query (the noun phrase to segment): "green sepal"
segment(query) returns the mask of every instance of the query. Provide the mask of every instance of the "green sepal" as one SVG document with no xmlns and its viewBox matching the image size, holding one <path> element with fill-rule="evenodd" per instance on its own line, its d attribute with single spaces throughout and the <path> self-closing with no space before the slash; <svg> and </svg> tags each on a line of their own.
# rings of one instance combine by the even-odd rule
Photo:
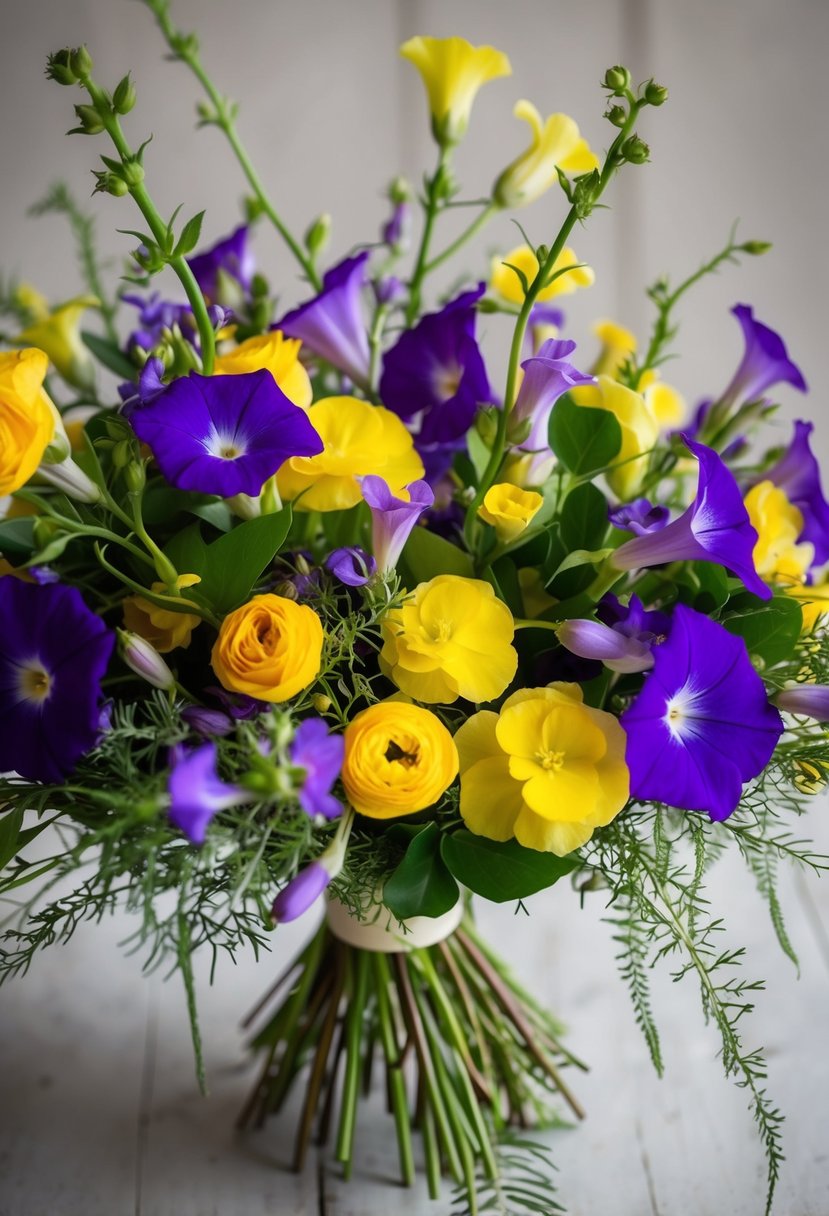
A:
<svg viewBox="0 0 829 1216">
<path fill-rule="evenodd" d="M 196 246 L 200 237 L 202 224 L 205 212 L 202 210 L 192 217 L 184 226 L 171 256 L 176 257 L 188 255 Z"/>
</svg>

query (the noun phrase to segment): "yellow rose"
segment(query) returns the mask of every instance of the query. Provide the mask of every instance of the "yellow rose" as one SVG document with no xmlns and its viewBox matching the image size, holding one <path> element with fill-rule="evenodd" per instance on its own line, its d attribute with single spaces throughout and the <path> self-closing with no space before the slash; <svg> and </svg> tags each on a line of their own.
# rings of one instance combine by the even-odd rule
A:
<svg viewBox="0 0 829 1216">
<path fill-rule="evenodd" d="M 387 701 L 372 706 L 358 714 L 344 732 L 345 750 L 341 776 L 347 797 L 358 812 L 371 818 L 388 819 L 415 813 L 433 805 L 451 784 L 458 772 L 458 754 L 452 736 L 440 720 L 430 711 L 405 702 Z"/>
<path fill-rule="evenodd" d="M 791 585 L 802 584 L 814 558 L 814 546 L 808 542 L 796 543 L 804 527 L 803 515 L 797 507 L 790 503 L 784 491 L 769 480 L 764 480 L 753 487 L 745 496 L 744 502 L 751 523 L 759 535 L 753 551 L 753 558 L 756 569 L 761 578 Z"/>
<path fill-rule="evenodd" d="M 306 410 L 312 401 L 312 388 L 308 373 L 298 358 L 301 342 L 295 339 L 286 339 L 280 330 L 275 330 L 265 334 L 251 337 L 231 350 L 215 357 L 214 374 L 239 374 L 265 369 L 271 372 L 278 386 L 290 401 Z"/>
<path fill-rule="evenodd" d="M 597 385 L 580 386 L 572 390 L 570 395 L 575 403 L 586 408 L 600 408 L 611 412 L 620 424 L 622 440 L 621 447 L 613 468 L 606 476 L 611 489 L 625 502 L 635 496 L 647 471 L 647 461 L 644 454 L 649 453 L 657 441 L 659 428 L 656 418 L 643 395 L 620 384 L 607 375 L 599 375 Z M 642 453 L 643 459 L 634 459 Z"/>
<path fill-rule="evenodd" d="M 596 827 L 607 825 L 624 808 L 629 795 L 629 774 L 625 759 L 626 735 L 615 716 L 584 705 L 579 684 L 555 684 L 545 688 L 521 689 L 506 700 L 499 714 L 483 710 L 464 722 L 455 737 L 460 759 L 461 788 L 460 811 L 470 831 L 501 842 L 514 837 L 523 846 L 564 856 L 588 841 Z"/>
<path fill-rule="evenodd" d="M 57 371 L 67 383 L 82 390 L 91 390 L 95 383 L 95 365 L 89 350 L 83 341 L 80 329 L 81 318 L 87 309 L 100 307 L 100 302 L 95 296 L 88 295 L 75 298 L 59 306 L 45 316 L 41 315 L 14 340 L 21 346 L 36 347 L 45 352 Z"/>
<path fill-rule="evenodd" d="M 297 510 L 331 511 L 349 509 L 362 500 L 359 478 L 368 474 L 376 474 L 384 478 L 394 495 L 399 495 L 407 485 L 423 476 L 424 467 L 414 447 L 412 437 L 401 420 L 389 410 L 354 397 L 343 396 L 326 398 L 311 406 L 306 414 L 324 443 L 324 452 L 312 457 L 292 457 L 283 464 L 277 475 L 277 484 L 282 500 L 292 500 L 302 495 L 296 506 Z"/>
<path fill-rule="evenodd" d="M 508 542 L 517 538 L 527 527 L 543 504 L 543 497 L 539 493 L 522 489 L 515 485 L 505 482 L 494 485 L 488 490 L 478 511 L 480 518 L 495 528 L 498 541 Z"/>
<path fill-rule="evenodd" d="M 577 124 L 566 114 L 556 113 L 543 120 L 536 107 L 528 100 L 520 100 L 513 109 L 514 116 L 529 123 L 532 136 L 530 147 L 501 173 L 493 189 L 493 197 L 499 206 L 506 208 L 526 205 L 534 201 L 558 181 L 557 168 L 568 174 L 584 174 L 599 166 L 598 160 L 580 134 Z"/>
<path fill-rule="evenodd" d="M 41 350 L 30 348 L 25 350 L 0 353 L 0 496 L 10 494 L 22 487 L 38 468 L 55 431 L 53 408 L 43 388 L 43 383 L 48 367 L 48 356 Z"/>
<path fill-rule="evenodd" d="M 310 607 L 273 594 L 260 594 L 228 615 L 222 623 L 211 657 L 214 671 L 224 688 L 270 702 L 284 702 L 309 685 L 320 671 L 324 632 L 319 617 Z"/>
<path fill-rule="evenodd" d="M 380 656 L 381 669 L 392 679 L 400 690 L 416 700 L 429 703 L 452 703 L 460 696 L 474 702 L 487 702 L 501 695 L 515 676 L 518 655 L 512 645 L 514 626 L 512 615 L 487 582 L 453 575 L 440 575 L 427 582 L 421 583 L 399 608 L 387 613 L 382 622 L 383 647 Z"/>
<path fill-rule="evenodd" d="M 432 129 L 436 141 L 443 146 L 458 142 L 466 132 L 473 102 L 480 87 L 492 79 L 510 75 L 512 70 L 507 56 L 490 46 L 474 47 L 461 37 L 441 38 L 415 36 L 401 46 L 399 53 L 419 70 L 426 88 L 432 119 Z"/>
<path fill-rule="evenodd" d="M 168 653 L 177 648 L 185 648 L 190 645 L 192 631 L 200 624 L 201 619 L 198 615 L 173 611 L 161 607 L 141 596 L 136 595 L 125 598 L 122 605 L 125 628 L 151 643 L 159 653 Z M 200 577 L 194 574 L 184 574 L 177 577 L 176 584 L 179 589 L 184 589 L 201 582 Z M 164 582 L 156 582 L 152 584 L 152 591 L 165 592 Z"/>
<path fill-rule="evenodd" d="M 532 283 L 539 271 L 539 264 L 534 251 L 527 244 L 517 247 L 502 257 L 492 259 L 490 288 L 508 302 L 519 305 L 524 304 L 525 294 L 520 279 L 510 267 L 515 266 L 524 273 L 528 283 Z M 550 276 L 559 275 L 541 289 L 536 298 L 536 302 L 544 302 L 557 296 L 575 292 L 578 288 L 591 286 L 595 280 L 595 274 L 589 266 L 579 265 L 577 256 L 571 248 L 565 247 L 550 270 Z M 563 274 L 558 273 L 568 267 L 578 267 Z"/>
</svg>

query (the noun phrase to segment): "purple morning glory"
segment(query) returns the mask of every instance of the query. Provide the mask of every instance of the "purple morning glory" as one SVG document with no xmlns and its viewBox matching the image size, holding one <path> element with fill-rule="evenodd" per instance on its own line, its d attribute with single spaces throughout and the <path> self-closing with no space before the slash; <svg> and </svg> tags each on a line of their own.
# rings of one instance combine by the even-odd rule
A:
<svg viewBox="0 0 829 1216">
<path fill-rule="evenodd" d="M 622 571 L 682 560 L 703 560 L 715 562 L 732 571 L 752 593 L 763 599 L 771 598 L 772 592 L 756 573 L 753 556 L 758 534 L 751 524 L 737 482 L 720 457 L 709 447 L 685 438 L 685 444 L 697 459 L 699 467 L 697 492 L 693 503 L 680 517 L 657 531 L 638 536 L 620 546 L 611 557 L 612 564 Z"/>
<path fill-rule="evenodd" d="M 231 234 L 200 254 L 188 259 L 189 266 L 202 292 L 208 300 L 215 301 L 220 293 L 222 275 L 235 280 L 246 294 L 250 291 L 255 265 L 248 241 L 249 230 L 246 225 L 240 225 Z"/>
<path fill-rule="evenodd" d="M 652 504 L 647 498 L 637 498 L 629 503 L 620 505 L 608 512 L 609 522 L 616 528 L 629 531 L 639 536 L 646 535 L 663 529 L 669 521 L 670 512 L 666 506 Z"/>
<path fill-rule="evenodd" d="M 707 812 L 712 820 L 724 820 L 738 807 L 744 783 L 758 775 L 768 763 L 784 727 L 779 713 L 769 701 L 762 680 L 753 668 L 743 640 L 728 632 L 721 624 L 681 604 L 674 609 L 669 637 L 654 652 L 654 666 L 644 681 L 642 691 L 620 719 L 627 736 L 626 760 L 630 770 L 632 798 L 643 801 L 654 801 L 682 809 Z"/>
<path fill-rule="evenodd" d="M 31 585 L 12 577 L 0 578 L 0 771 L 15 771 L 28 780 L 59 784 L 97 743 L 101 733 L 101 684 L 116 638 L 97 614 L 88 609 L 78 589 L 59 584 Z"/>
<path fill-rule="evenodd" d="M 483 360 L 475 338 L 476 305 L 486 289 L 481 283 L 476 289 L 463 293 L 438 312 L 425 315 L 414 328 L 404 331 L 395 345 L 385 354 L 379 389 L 382 403 L 407 423 L 415 436 L 415 445 L 423 460 L 428 480 L 432 483 L 446 472 L 455 453 L 464 449 L 466 433 L 472 425 L 479 405 L 492 401 L 492 396 Z"/>
<path fill-rule="evenodd" d="M 434 493 L 426 481 L 418 480 L 408 485 L 409 500 L 395 497 L 384 479 L 376 475 L 367 475 L 362 480 L 361 486 L 364 500 L 370 508 L 372 520 L 372 545 L 374 556 L 381 572 L 386 573 L 394 569 L 407 539 L 420 517 L 435 501 Z"/>
<path fill-rule="evenodd" d="M 325 559 L 325 567 L 340 581 L 348 586 L 354 587 L 365 586 L 377 571 L 377 564 L 374 558 L 358 546 L 336 548 Z"/>
<path fill-rule="evenodd" d="M 329 792 L 340 773 L 344 751 L 344 741 L 342 735 L 330 734 L 326 723 L 321 718 L 307 718 L 299 724 L 290 748 L 291 763 L 304 770 L 304 776 L 298 791 L 298 799 L 304 811 L 311 817 L 322 816 L 327 819 L 335 818 L 342 813 L 342 803 Z"/>
<path fill-rule="evenodd" d="M 193 372 L 174 381 L 147 405 L 131 412 L 129 420 L 138 437 L 149 445 L 167 481 L 178 488 L 228 498 L 238 494 L 258 496 L 265 481 L 291 456 L 312 456 L 320 453 L 324 446 L 305 413 L 284 395 L 268 370 L 232 375 L 203 376 Z"/>
<path fill-rule="evenodd" d="M 289 313 L 275 326 L 287 336 L 300 339 L 309 350 L 349 377 L 355 383 L 366 386 L 370 377 L 370 351 L 367 330 L 362 307 L 362 291 L 366 283 L 366 262 L 370 253 L 364 252 L 339 263 L 324 274 L 322 292 Z"/>
<path fill-rule="evenodd" d="M 518 446 L 524 450 L 549 454 L 548 429 L 550 415 L 554 404 L 564 393 L 576 386 L 595 383 L 595 378 L 578 371 L 567 359 L 577 345 L 574 341 L 550 339 L 543 343 L 538 353 L 521 363 L 524 375 L 512 414 L 513 425 L 529 421 L 530 429 L 528 436 Z"/>
<path fill-rule="evenodd" d="M 251 800 L 253 796 L 239 787 L 222 781 L 217 772 L 217 749 L 215 743 L 207 742 L 187 752 L 180 744 L 171 749 L 168 788 L 170 803 L 168 814 L 170 821 L 185 834 L 194 845 L 204 844 L 208 825 L 218 812 Z"/>
<path fill-rule="evenodd" d="M 622 673 L 642 672 L 653 667 L 653 646 L 663 643 L 670 627 L 670 619 L 666 614 L 656 611 L 646 611 L 639 597 L 632 595 L 628 606 L 623 606 L 614 596 L 606 596 L 598 611 L 606 620 L 568 620 L 563 622 L 557 632 L 559 642 L 572 653 L 582 658 L 599 660 L 611 670 Z"/>
<path fill-rule="evenodd" d="M 814 428 L 812 423 L 799 420 L 794 423 L 794 434 L 790 446 L 777 463 L 763 475 L 763 479 L 770 480 L 784 491 L 789 501 L 801 511 L 804 521 L 803 530 L 798 540 L 811 543 L 814 547 L 814 565 L 821 566 L 829 559 L 829 506 L 823 495 L 819 465 L 810 447 L 809 437 Z"/>
<path fill-rule="evenodd" d="M 295 920 L 307 911 L 330 883 L 332 875 L 320 861 L 313 861 L 286 884 L 274 901 L 272 908 L 272 918 L 277 923 L 285 923 Z"/>
<path fill-rule="evenodd" d="M 779 383 L 787 383 L 802 392 L 807 392 L 807 386 L 801 371 L 789 357 L 784 341 L 776 331 L 754 319 L 752 307 L 739 303 L 730 311 L 737 317 L 743 332 L 745 347 L 742 359 L 728 387 L 720 400 L 720 405 L 730 406 L 739 401 L 752 402 L 761 399 L 771 387 Z"/>
</svg>

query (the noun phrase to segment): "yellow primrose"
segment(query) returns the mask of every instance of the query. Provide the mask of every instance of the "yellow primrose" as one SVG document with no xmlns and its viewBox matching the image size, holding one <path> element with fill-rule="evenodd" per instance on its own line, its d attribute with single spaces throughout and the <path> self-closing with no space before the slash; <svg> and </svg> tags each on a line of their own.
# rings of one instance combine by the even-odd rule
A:
<svg viewBox="0 0 829 1216">
<path fill-rule="evenodd" d="M 606 480 L 615 494 L 624 501 L 635 497 L 647 470 L 647 461 L 644 454 L 640 460 L 635 458 L 652 449 L 658 437 L 659 427 L 652 411 L 643 395 L 620 384 L 607 375 L 599 375 L 597 385 L 587 385 L 571 390 L 572 399 L 580 406 L 603 409 L 612 413 L 620 424 L 622 439 L 620 451 Z"/>
<path fill-rule="evenodd" d="M 42 386 L 48 369 L 48 357 L 42 350 L 30 349 L 0 353 L 0 497 L 10 494 L 22 487 L 36 471 L 55 432 L 54 408 Z"/>
<path fill-rule="evenodd" d="M 251 337 L 226 353 L 217 355 L 214 366 L 214 374 L 240 374 L 265 369 L 269 370 L 278 386 L 290 401 L 304 409 L 308 408 L 312 401 L 312 388 L 308 372 L 298 359 L 301 344 L 299 340 L 285 338 L 281 331 L 275 330 L 264 334 Z"/>
<path fill-rule="evenodd" d="M 593 375 L 607 375 L 615 378 L 623 365 L 637 349 L 637 340 L 632 331 L 609 319 L 601 319 L 593 325 L 593 332 L 601 341 L 601 349 L 598 357 L 590 370 Z"/>
<path fill-rule="evenodd" d="M 492 262 L 490 288 L 508 302 L 519 305 L 524 302 L 525 295 L 520 279 L 510 267 L 515 266 L 524 273 L 528 283 L 532 283 L 539 270 L 539 264 L 534 251 L 527 244 L 515 248 L 502 258 L 497 256 Z M 595 282 L 595 275 L 591 267 L 579 265 L 577 256 L 571 248 L 565 246 L 551 270 L 551 275 L 572 266 L 577 268 L 554 279 L 538 293 L 536 300 L 541 303 L 560 295 L 569 294 L 581 287 L 589 287 Z"/>
<path fill-rule="evenodd" d="M 449 704 L 460 697 L 476 702 L 487 702 L 501 695 L 513 679 L 517 668 L 517 654 L 512 645 L 514 626 L 512 615 L 506 605 L 496 597 L 491 584 L 480 580 L 445 574 L 418 585 L 399 607 L 387 613 L 382 622 L 383 647 L 380 654 L 380 667 L 402 692 L 421 702 Z"/>
<path fill-rule="evenodd" d="M 789 501 L 784 491 L 769 480 L 765 480 L 752 487 L 743 500 L 751 523 L 759 535 L 753 551 L 753 560 L 758 574 L 764 579 L 792 585 L 803 583 L 814 558 L 814 546 L 808 542 L 796 543 L 803 530 L 804 522 L 802 512 Z"/>
<path fill-rule="evenodd" d="M 503 543 L 509 542 L 517 538 L 527 527 L 543 504 L 543 497 L 539 493 L 522 489 L 515 485 L 505 482 L 494 485 L 488 490 L 478 511 L 479 517 L 495 528 L 498 540 Z"/>
<path fill-rule="evenodd" d="M 418 69 L 426 89 L 432 118 L 432 129 L 435 140 L 443 147 L 459 142 L 465 134 L 475 96 L 484 84 L 499 77 L 511 75 L 512 69 L 508 57 L 491 46 L 474 47 L 464 39 L 455 37 L 441 39 L 417 35 L 401 45 L 400 54 Z"/>
<path fill-rule="evenodd" d="M 34 346 L 45 352 L 57 371 L 67 383 L 82 390 L 88 390 L 94 386 L 95 378 L 94 361 L 80 334 L 80 320 L 86 310 L 101 306 L 95 296 L 87 295 L 75 298 L 61 305 L 45 316 L 35 320 L 14 341 L 21 346 Z"/>
<path fill-rule="evenodd" d="M 122 605 L 125 628 L 151 643 L 159 653 L 168 653 L 175 649 L 189 647 L 192 632 L 202 621 L 198 615 L 173 611 L 161 607 L 141 596 L 136 595 L 125 598 Z M 176 586 L 180 591 L 201 582 L 200 576 L 193 574 L 178 575 Z M 164 582 L 154 582 L 151 589 L 162 594 L 166 589 Z"/>
<path fill-rule="evenodd" d="M 528 100 L 520 100 L 513 109 L 514 116 L 528 123 L 531 131 L 531 143 L 528 149 L 505 169 L 498 178 L 493 189 L 493 198 L 498 205 L 505 208 L 527 205 L 539 197 L 558 181 L 557 167 L 567 174 L 583 174 L 599 167 L 599 162 L 580 133 L 576 122 L 566 114 L 556 113 L 543 120 L 537 108 Z"/>
<path fill-rule="evenodd" d="M 458 772 L 458 754 L 452 736 L 437 716 L 430 711 L 406 702 L 390 700 L 373 705 L 357 714 L 344 731 L 344 754 L 341 777 L 347 798 L 357 811 L 371 818 L 388 819 L 416 813 L 433 805 L 452 783 Z"/>
<path fill-rule="evenodd" d="M 584 705 L 579 684 L 556 683 L 547 687 L 519 690 L 506 700 L 499 714 L 483 710 L 464 722 L 455 737 L 460 759 L 461 788 L 460 811 L 469 830 L 499 842 L 514 838 L 525 847 L 564 856 L 588 841 L 595 828 L 609 824 L 626 804 L 629 794 L 629 774 L 625 759 L 626 736 L 614 715 Z"/>
<path fill-rule="evenodd" d="M 819 584 L 808 585 L 801 583 L 785 588 L 787 594 L 799 600 L 802 608 L 803 622 L 802 633 L 811 633 L 820 619 L 829 612 L 829 580 Z"/>
<path fill-rule="evenodd" d="M 277 473 L 277 484 L 282 500 L 292 500 L 302 496 L 296 504 L 297 510 L 320 511 L 344 510 L 356 505 L 362 499 L 359 478 L 373 473 L 385 479 L 394 495 L 399 495 L 404 487 L 423 476 L 424 466 L 414 447 L 412 436 L 400 419 L 389 410 L 354 397 L 328 397 L 310 406 L 308 417 L 325 445 L 322 453 L 312 457 L 291 457 Z"/>
</svg>

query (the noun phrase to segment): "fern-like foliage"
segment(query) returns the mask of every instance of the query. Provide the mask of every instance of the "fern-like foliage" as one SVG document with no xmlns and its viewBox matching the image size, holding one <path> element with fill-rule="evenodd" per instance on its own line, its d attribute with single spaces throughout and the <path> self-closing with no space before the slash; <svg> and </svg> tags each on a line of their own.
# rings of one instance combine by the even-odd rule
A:
<svg viewBox="0 0 829 1216">
<path fill-rule="evenodd" d="M 491 1178 L 482 1172 L 476 1186 L 476 1205 L 474 1210 L 470 1207 L 467 1187 L 457 1187 L 453 1200 L 452 1216 L 472 1216 L 476 1213 L 488 1213 L 494 1216 L 550 1216 L 566 1211 L 554 1198 L 555 1187 L 554 1182 L 555 1167 L 549 1150 L 546 1146 L 506 1131 L 501 1135 L 496 1151 L 497 1174 Z"/>
</svg>

